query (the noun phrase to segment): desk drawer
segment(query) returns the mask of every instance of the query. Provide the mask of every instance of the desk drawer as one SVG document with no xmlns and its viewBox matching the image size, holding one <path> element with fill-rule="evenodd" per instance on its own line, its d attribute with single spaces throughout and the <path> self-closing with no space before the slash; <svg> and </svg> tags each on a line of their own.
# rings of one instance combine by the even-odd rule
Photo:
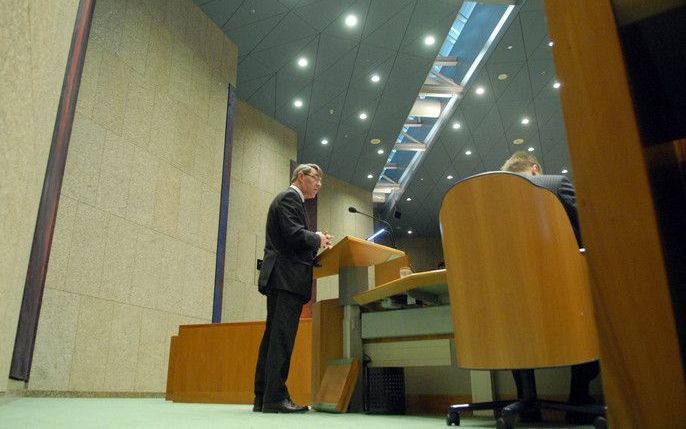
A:
<svg viewBox="0 0 686 429">
<path fill-rule="evenodd" d="M 364 353 L 372 360 L 368 363 L 370 367 L 401 367 L 424 366 L 449 366 L 452 364 L 451 339 L 428 339 L 426 340 L 398 341 L 390 341 L 366 343 L 363 345 Z"/>
<path fill-rule="evenodd" d="M 363 340 L 372 339 L 400 337 L 430 335 L 452 334 L 452 322 L 450 306 L 437 306 L 431 307 L 361 313 L 361 335 Z"/>
</svg>

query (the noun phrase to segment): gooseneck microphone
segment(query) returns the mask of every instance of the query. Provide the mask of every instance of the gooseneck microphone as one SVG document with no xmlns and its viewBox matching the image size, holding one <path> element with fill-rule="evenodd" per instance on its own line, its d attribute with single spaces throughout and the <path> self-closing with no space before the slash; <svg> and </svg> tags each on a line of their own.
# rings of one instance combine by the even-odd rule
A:
<svg viewBox="0 0 686 429">
<path fill-rule="evenodd" d="M 391 224 L 384 220 L 365 213 L 358 210 L 355 207 L 349 206 L 348 209 L 349 212 L 363 215 L 381 223 L 382 223 L 388 227 L 389 234 L 391 238 L 393 248 L 397 248 L 393 227 L 392 228 Z"/>
</svg>

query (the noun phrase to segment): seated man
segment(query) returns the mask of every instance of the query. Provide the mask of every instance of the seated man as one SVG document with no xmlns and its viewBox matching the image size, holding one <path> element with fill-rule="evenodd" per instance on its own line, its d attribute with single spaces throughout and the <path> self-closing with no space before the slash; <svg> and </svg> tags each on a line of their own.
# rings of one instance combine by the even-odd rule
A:
<svg viewBox="0 0 686 429">
<path fill-rule="evenodd" d="M 502 166 L 500 170 L 522 174 L 527 177 L 532 183 L 545 188 L 553 192 L 561 202 L 569 218 L 580 248 L 582 247 L 581 236 L 577 216 L 574 187 L 564 175 L 545 175 L 537 159 L 526 152 L 521 151 L 513 154 Z M 598 361 L 583 364 L 573 365 L 571 369 L 571 382 L 569 398 L 569 402 L 576 404 L 591 404 L 595 402 L 589 392 L 589 386 L 591 381 L 598 376 L 600 370 Z M 514 370 L 513 375 L 517 386 L 518 398 L 523 398 L 524 394 L 523 389 L 522 377 L 526 375 L 533 377 L 533 370 Z M 588 414 L 568 412 L 566 416 L 567 423 L 592 423 L 594 416 Z M 529 413 L 522 413 L 521 417 L 522 421 L 537 421 L 541 418 L 539 409 Z M 535 394 L 535 384 L 531 393 Z"/>
</svg>

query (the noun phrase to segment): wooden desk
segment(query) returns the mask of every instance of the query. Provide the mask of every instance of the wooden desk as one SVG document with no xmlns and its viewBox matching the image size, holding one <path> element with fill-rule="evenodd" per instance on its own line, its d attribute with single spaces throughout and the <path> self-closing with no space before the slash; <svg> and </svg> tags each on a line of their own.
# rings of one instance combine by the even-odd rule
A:
<svg viewBox="0 0 686 429">
<path fill-rule="evenodd" d="M 456 363 L 452 321 L 447 283 L 446 269 L 416 273 L 388 282 L 375 288 L 358 294 L 353 297 L 356 302 L 366 310 L 361 315 L 361 334 L 364 352 L 371 360 L 367 366 L 376 367 L 450 366 Z M 489 371 L 470 371 L 472 397 L 472 401 L 493 401 L 492 379 Z M 404 295 L 421 302 L 421 305 L 405 301 L 392 299 Z M 400 309 L 393 309 L 396 304 Z"/>
</svg>

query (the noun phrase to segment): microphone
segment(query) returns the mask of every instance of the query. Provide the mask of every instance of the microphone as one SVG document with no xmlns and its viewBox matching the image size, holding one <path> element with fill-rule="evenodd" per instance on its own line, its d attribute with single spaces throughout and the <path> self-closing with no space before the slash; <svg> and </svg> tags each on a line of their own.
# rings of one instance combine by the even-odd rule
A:
<svg viewBox="0 0 686 429">
<path fill-rule="evenodd" d="M 365 213 L 358 210 L 355 207 L 349 206 L 348 209 L 349 212 L 363 215 L 381 223 L 382 223 L 388 227 L 389 232 L 391 239 L 393 248 L 397 248 L 393 228 L 390 223 L 384 220 Z"/>
</svg>

